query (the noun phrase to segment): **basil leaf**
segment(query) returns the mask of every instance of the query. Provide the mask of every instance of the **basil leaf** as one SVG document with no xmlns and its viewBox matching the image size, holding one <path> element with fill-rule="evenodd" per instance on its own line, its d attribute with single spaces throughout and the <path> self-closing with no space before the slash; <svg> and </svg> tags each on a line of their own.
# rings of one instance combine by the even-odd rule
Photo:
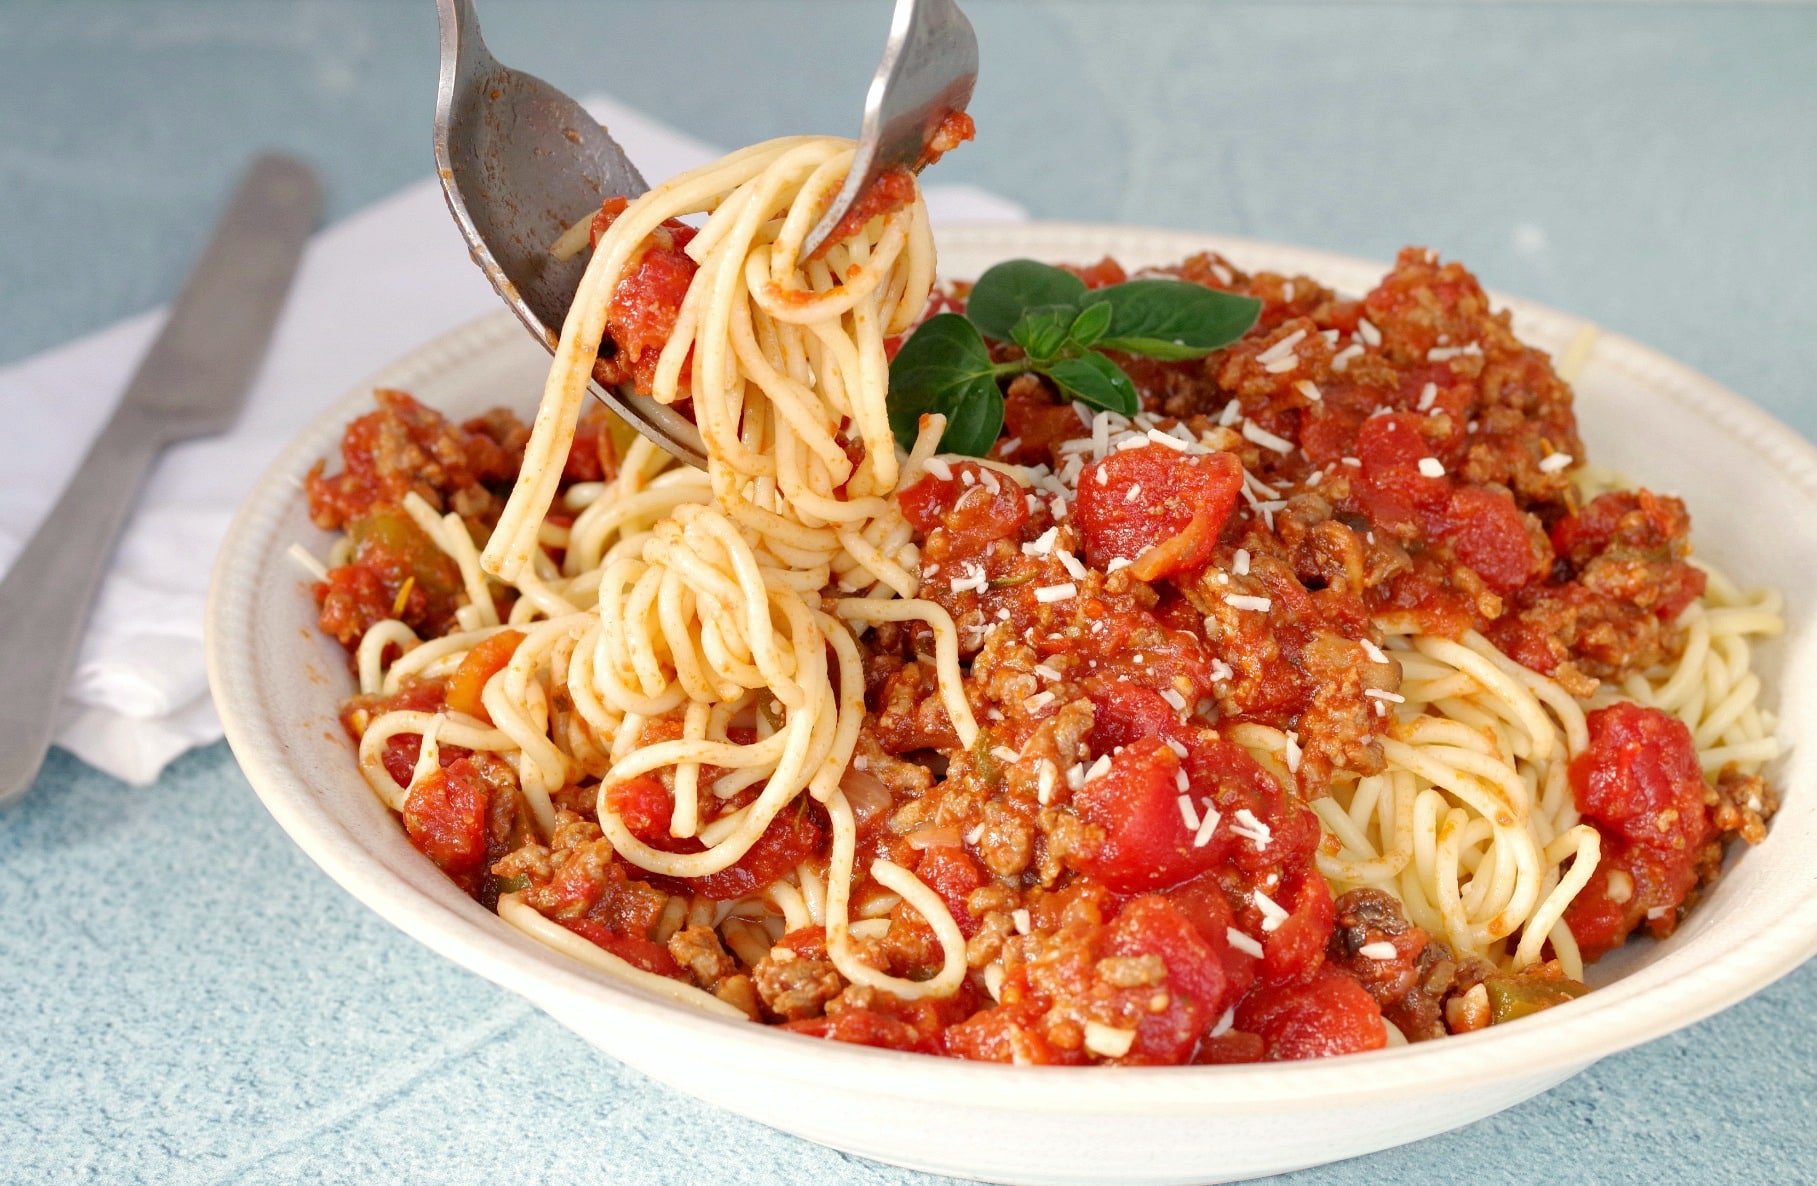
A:
<svg viewBox="0 0 1817 1186">
<path fill-rule="evenodd" d="M 1237 340 L 1254 325 L 1261 308 L 1260 300 L 1213 289 L 1187 281 L 1149 278 L 1134 280 L 1088 292 L 1083 301 L 1088 304 L 1107 303 L 1112 311 L 1109 329 L 1096 343 L 1097 347 L 1171 361 L 1199 357 Z"/>
<path fill-rule="evenodd" d="M 1069 305 L 1039 306 L 1026 310 L 1011 330 L 1011 338 L 1033 361 L 1046 362 L 1058 356 L 1068 340 L 1070 326 L 1074 325 L 1079 312 L 1075 306 Z"/>
<path fill-rule="evenodd" d="M 1132 416 L 1139 410 L 1139 399 L 1133 383 L 1125 372 L 1109 358 L 1094 352 L 1088 352 L 1080 357 L 1061 359 L 1042 369 L 1061 389 L 1068 398 L 1098 408 Z"/>
<path fill-rule="evenodd" d="M 1098 302 L 1087 305 L 1073 320 L 1068 332 L 1071 341 L 1081 348 L 1087 348 L 1098 342 L 1108 330 L 1113 318 L 1113 307 L 1107 302 Z"/>
<path fill-rule="evenodd" d="M 905 448 L 912 448 L 917 436 L 920 416 L 931 411 L 948 416 L 947 440 L 951 440 L 963 408 L 975 407 L 984 394 L 999 405 L 995 417 L 1001 423 L 1001 398 L 987 346 L 972 323 L 957 313 L 941 313 L 927 320 L 903 343 L 890 367 L 888 411 L 893 432 Z"/>
<path fill-rule="evenodd" d="M 966 300 L 966 314 L 986 337 L 999 341 L 1012 340 L 1012 329 L 1027 311 L 1044 306 L 1081 304 L 1086 291 L 1084 283 L 1069 272 L 1030 260 L 1012 260 L 994 266 L 981 275 Z"/>
<path fill-rule="evenodd" d="M 949 421 L 940 446 L 942 452 L 982 457 L 988 455 L 1003 427 L 1004 399 L 993 378 L 981 382 L 975 382 L 967 387 L 948 414 Z"/>
</svg>

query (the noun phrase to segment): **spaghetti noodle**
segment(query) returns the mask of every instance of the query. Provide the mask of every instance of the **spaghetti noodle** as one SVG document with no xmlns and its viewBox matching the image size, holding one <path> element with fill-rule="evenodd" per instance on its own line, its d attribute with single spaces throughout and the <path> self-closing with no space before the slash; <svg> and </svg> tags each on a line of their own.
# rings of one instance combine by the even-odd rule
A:
<svg viewBox="0 0 1817 1186">
<path fill-rule="evenodd" d="M 824 915 L 830 956 L 848 980 L 909 995 L 952 992 L 964 970 L 962 942 L 947 910 L 910 872 L 883 860 L 870 875 L 924 911 L 948 950 L 946 966 L 924 987 L 868 969 L 851 949 L 845 917 L 855 856 L 840 781 L 850 762 L 864 712 L 861 661 L 845 620 L 920 619 L 950 637 L 944 612 L 927 602 L 870 605 L 915 592 L 919 578 L 889 555 L 908 544 L 908 526 L 890 499 L 901 471 L 884 408 L 885 336 L 909 328 L 925 303 L 933 277 L 933 244 L 919 199 L 834 245 L 823 260 L 802 260 L 802 241 L 849 168 L 853 149 L 847 141 L 803 136 L 761 145 L 669 182 L 631 205 L 597 245 L 567 320 L 518 483 L 480 562 L 491 576 L 541 589 L 562 608 L 586 586 L 596 608 L 569 661 L 576 712 L 610 753 L 597 807 L 598 823 L 616 851 L 641 870 L 676 878 L 704 877 L 734 865 L 804 789 L 829 808 L 835 829 Z M 705 484 L 690 474 L 656 476 L 648 499 L 637 484 L 664 463 L 645 443 L 633 448 L 614 498 L 601 498 L 573 523 L 561 583 L 536 575 L 542 529 L 573 434 L 612 296 L 642 242 L 667 220 L 702 211 L 713 216 L 689 249 L 699 268 L 657 364 L 653 395 L 671 405 L 683 397 L 682 376 L 710 459 Z M 707 840 L 699 853 L 664 852 L 636 836 L 607 799 L 605 787 L 657 771 L 672 772 L 675 802 L 669 836 Z M 722 797 L 760 782 L 760 796 L 701 830 L 701 770 L 725 770 L 708 790 Z M 774 698 L 782 721 L 751 742 L 734 741 L 729 730 L 759 697 Z M 641 723 L 684 708 L 682 737 L 636 748 Z M 845 599 L 835 617 L 809 601 L 829 582 L 878 596 Z M 508 685 L 496 698 L 527 741 L 545 732 L 514 709 L 522 692 Z M 635 536 L 624 529 L 632 510 L 663 513 Z M 947 702 L 960 729 L 971 724 L 962 695 Z M 958 688 L 955 651 L 946 686 Z M 511 670 L 528 670 L 522 647 Z"/>
<path fill-rule="evenodd" d="M 357 508 L 421 544 L 406 564 L 365 537 L 323 565 L 324 624 L 350 643 L 362 695 L 349 708 L 363 774 L 421 847 L 525 933 L 677 999 L 847 1040 L 1017 1061 L 1226 1061 L 1340 1052 L 1473 1027 L 1487 999 L 1553 1003 L 1593 956 L 1640 924 L 1664 931 L 1713 871 L 1667 855 L 1584 790 L 1614 731 L 1681 721 L 1705 774 L 1693 789 L 1758 829 L 1771 798 L 1755 776 L 1778 752 L 1749 641 L 1779 630 L 1778 603 L 1683 562 L 1683 517 L 1651 495 L 1618 493 L 1579 463 L 1566 390 L 1519 424 L 1486 415 L 1480 367 L 1535 365 L 1484 307 L 1458 318 L 1475 336 L 1405 358 L 1407 326 L 1310 285 L 1189 260 L 1182 280 L 1244 287 L 1267 302 L 1263 326 L 1205 370 L 1142 373 L 1150 411 L 1080 417 L 1028 378 L 1010 388 L 1007 429 L 986 460 L 938 455 L 939 417 L 899 454 L 886 416 L 888 340 L 918 322 L 934 283 L 933 241 L 918 197 L 805 260 L 800 244 L 851 163 L 849 141 L 799 136 L 759 145 L 677 178 L 603 218 L 508 499 L 490 517 L 417 487 Z M 645 372 L 654 398 L 691 412 L 710 461 L 699 473 L 636 439 L 595 476 L 571 474 L 587 385 L 659 239 L 692 273 Z M 1606 590 L 1609 558 L 1691 595 Z M 356 600 L 354 569 L 387 573 L 355 630 L 338 625 Z M 1410 252 L 1382 291 L 1434 281 L 1435 260 Z M 1679 837 L 1699 852 L 1739 825 L 1708 823 Z M 1317 1041 L 1287 1037 L 1280 1016 L 1316 1016 Z M 311 501 L 331 509 L 348 491 L 316 473 Z M 1497 425 L 1491 452 L 1464 452 L 1479 423 Z M 1220 500 L 1211 537 L 1186 529 Z M 426 628 L 429 590 L 453 607 Z"/>
</svg>

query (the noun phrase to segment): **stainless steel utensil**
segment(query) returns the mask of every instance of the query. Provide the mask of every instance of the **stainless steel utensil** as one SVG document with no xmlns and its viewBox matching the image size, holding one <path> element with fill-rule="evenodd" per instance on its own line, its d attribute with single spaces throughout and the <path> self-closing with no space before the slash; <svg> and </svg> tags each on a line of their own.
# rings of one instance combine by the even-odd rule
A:
<svg viewBox="0 0 1817 1186">
<path fill-rule="evenodd" d="M 441 34 L 441 70 L 434 130 L 435 153 L 446 200 L 477 264 L 522 322 L 553 351 L 586 264 L 584 255 L 557 261 L 548 248 L 578 218 L 611 196 L 640 196 L 648 186 L 617 143 L 577 102 L 542 80 L 501 65 L 483 44 L 472 0 L 437 0 Z M 915 167 L 947 114 L 965 108 L 976 80 L 976 36 L 953 0 L 898 0 L 882 61 L 868 91 L 860 141 L 850 176 L 807 242 L 817 247 L 874 178 L 893 167 Z M 704 468 L 706 460 L 698 430 L 683 415 L 647 396 L 593 385 L 591 391 L 632 425 L 680 459 Z"/>
<path fill-rule="evenodd" d="M 471 0 L 438 0 L 441 36 L 441 69 L 434 129 L 434 151 L 447 204 L 469 245 L 471 256 L 520 320 L 553 352 L 586 264 L 586 254 L 557 261 L 549 247 L 573 222 L 613 196 L 637 197 L 649 187 L 612 137 L 576 101 L 541 80 L 498 63 L 485 47 Z M 705 454 L 698 431 L 686 417 L 645 395 L 593 385 L 591 392 L 640 431 L 681 459 L 704 468 Z"/>
<path fill-rule="evenodd" d="M 859 198 L 882 174 L 898 168 L 918 168 L 946 116 L 966 109 L 975 85 L 978 67 L 978 48 L 974 29 L 953 0 L 897 0 L 886 48 L 867 94 L 858 147 L 851 170 L 835 200 L 804 241 L 805 254 L 817 249 Z"/>
<path fill-rule="evenodd" d="M 50 743 L 57 713 L 93 595 L 135 494 L 155 456 L 169 443 L 222 431 L 232 424 L 269 341 L 307 237 L 319 219 L 320 189 L 310 168 L 293 159 L 268 154 L 253 163 L 107 425 L 88 452 L 68 487 L 0 583 L 0 673 L 0 805 L 17 798 L 33 783 Z"/>
</svg>

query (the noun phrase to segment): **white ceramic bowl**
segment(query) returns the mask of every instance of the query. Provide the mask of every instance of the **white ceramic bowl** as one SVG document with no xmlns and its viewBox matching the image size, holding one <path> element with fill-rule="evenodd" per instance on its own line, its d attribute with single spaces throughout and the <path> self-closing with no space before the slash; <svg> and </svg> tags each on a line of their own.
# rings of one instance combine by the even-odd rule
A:
<svg viewBox="0 0 1817 1186">
<path fill-rule="evenodd" d="M 1180 1183 L 1243 1178 L 1350 1157 L 1452 1129 L 1526 1099 L 1604 1056 L 1692 1023 L 1760 989 L 1817 951 L 1817 745 L 1795 749 L 1774 773 L 1786 800 L 1766 842 L 1743 857 L 1686 926 L 1666 944 L 1638 943 L 1595 969 L 1598 992 L 1529 1021 L 1443 1041 L 1334 1060 L 1220 1068 L 1066 1070 L 984 1065 L 849 1046 L 703 1016 L 567 960 L 521 935 L 469 900 L 413 849 L 358 775 L 335 709 L 352 687 L 340 649 L 315 630 L 313 609 L 286 548 L 299 541 L 321 553 L 326 539 L 308 522 L 297 480 L 314 460 L 333 453 L 346 421 L 370 408 L 370 386 L 399 387 L 456 414 L 502 403 L 529 412 L 549 358 L 503 310 L 428 343 L 335 404 L 275 462 L 238 515 L 215 570 L 207 621 L 210 682 L 233 750 L 275 819 L 333 879 L 400 929 L 477 974 L 526 997 L 604 1051 L 680 1090 L 795 1134 L 859 1155 L 950 1175 L 1022 1183 Z M 1786 593 L 1790 633 L 1761 659 L 1788 738 L 1805 733 L 1817 688 L 1817 449 L 1732 393 L 1650 349 L 1605 333 L 1577 384 L 1583 435 L 1595 459 L 1688 500 L 1700 550 L 1746 584 L 1774 583 Z M 1305 250 L 1173 232 L 1050 224 L 946 231 L 941 237 L 943 275 L 972 277 L 995 260 L 1019 256 L 1085 262 L 1113 253 L 1129 266 L 1172 261 L 1209 246 L 1247 268 L 1306 273 L 1344 291 L 1365 292 L 1384 266 Z M 1510 300 L 1524 339 L 1559 354 L 1583 323 L 1533 305 Z"/>
</svg>

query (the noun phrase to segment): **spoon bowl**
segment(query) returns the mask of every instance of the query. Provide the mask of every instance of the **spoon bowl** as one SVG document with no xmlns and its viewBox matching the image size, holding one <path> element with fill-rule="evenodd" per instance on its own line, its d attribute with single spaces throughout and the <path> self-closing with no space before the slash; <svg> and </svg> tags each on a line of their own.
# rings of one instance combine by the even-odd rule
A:
<svg viewBox="0 0 1817 1186">
<path fill-rule="evenodd" d="M 586 265 L 585 254 L 558 260 L 549 248 L 567 228 L 611 197 L 636 198 L 649 188 L 644 179 L 610 135 L 578 102 L 542 80 L 498 63 L 483 43 L 472 0 L 438 0 L 441 35 L 441 69 L 434 129 L 438 173 L 450 211 L 468 241 L 473 259 L 525 326 L 553 352 Z M 648 396 L 594 384 L 591 392 L 641 432 L 679 458 L 704 469 L 706 455 L 697 429 L 687 418 Z"/>
</svg>

